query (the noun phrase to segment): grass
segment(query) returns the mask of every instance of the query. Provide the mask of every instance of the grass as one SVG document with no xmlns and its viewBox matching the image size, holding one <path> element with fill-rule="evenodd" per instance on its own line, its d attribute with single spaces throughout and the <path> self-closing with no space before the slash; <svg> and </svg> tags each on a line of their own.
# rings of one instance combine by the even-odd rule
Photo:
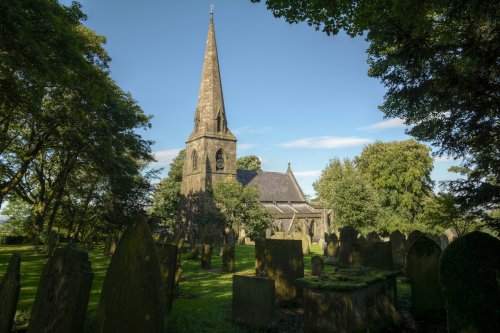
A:
<svg viewBox="0 0 500 333">
<path fill-rule="evenodd" d="M 225 273 L 221 271 L 222 263 L 221 258 L 217 256 L 212 256 L 212 270 L 200 270 L 200 261 L 190 261 L 185 258 L 187 254 L 183 254 L 181 267 L 183 271 L 180 287 L 180 297 L 174 300 L 172 312 L 168 316 L 166 324 L 169 332 L 246 332 L 246 330 L 232 324 L 231 317 L 232 283 L 232 273 Z M 21 256 L 21 291 L 17 309 L 25 313 L 30 310 L 33 304 L 40 276 L 47 259 L 42 255 L 33 253 L 33 246 L 28 245 L 0 247 L 0 276 L 4 275 L 11 253 L 18 252 Z M 90 328 L 94 319 L 99 299 L 99 295 L 106 273 L 110 258 L 103 255 L 103 246 L 98 246 L 89 253 L 94 275 L 90 299 L 88 307 L 86 328 Z M 236 245 L 236 274 L 254 274 L 254 246 Z M 311 254 L 304 257 L 305 274 L 311 274 L 311 256 L 323 253 L 320 245 L 311 245 Z"/>
</svg>

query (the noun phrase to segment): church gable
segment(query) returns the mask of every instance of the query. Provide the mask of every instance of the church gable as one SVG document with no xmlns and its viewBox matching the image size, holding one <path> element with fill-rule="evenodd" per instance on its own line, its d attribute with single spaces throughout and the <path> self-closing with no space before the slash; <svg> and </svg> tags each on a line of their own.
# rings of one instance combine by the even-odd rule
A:
<svg viewBox="0 0 500 333">
<path fill-rule="evenodd" d="M 251 185 L 255 185 L 259 188 L 260 194 L 260 202 L 306 202 L 305 197 L 293 178 L 292 178 L 290 173 L 283 173 L 262 171 L 246 170 L 239 170 L 237 173 L 237 180 L 244 186 Z"/>
</svg>

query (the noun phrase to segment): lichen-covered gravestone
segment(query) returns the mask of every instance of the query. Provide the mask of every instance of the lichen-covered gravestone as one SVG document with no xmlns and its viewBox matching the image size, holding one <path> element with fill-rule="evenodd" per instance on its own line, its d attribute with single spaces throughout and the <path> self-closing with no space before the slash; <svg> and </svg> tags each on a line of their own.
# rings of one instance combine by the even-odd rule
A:
<svg viewBox="0 0 500 333">
<path fill-rule="evenodd" d="M 336 234 L 332 233 L 327 238 L 326 246 L 324 251 L 324 255 L 327 257 L 330 262 L 334 261 L 334 260 L 338 255 L 339 246 L 339 242 L 338 238 Z"/>
<path fill-rule="evenodd" d="M 439 246 L 432 240 L 425 236 L 419 236 L 412 244 L 408 252 L 406 260 L 406 271 L 412 290 L 412 302 L 413 310 L 417 317 L 433 319 L 438 319 L 444 310 L 444 301 L 438 279 L 438 264 L 442 252 Z"/>
<path fill-rule="evenodd" d="M 167 313 L 171 311 L 174 294 L 175 284 L 175 277 L 177 266 L 177 259 L 178 249 L 177 245 L 173 244 L 165 243 L 156 243 L 158 255 L 160 266 L 160 270 L 162 282 L 165 292 L 165 309 Z"/>
<path fill-rule="evenodd" d="M 162 283 L 161 279 L 159 262 L 154 242 L 147 224 L 142 218 L 138 218 L 134 225 L 129 227 L 121 238 L 116 251 L 111 260 L 103 286 L 96 314 L 95 331 L 100 333 L 115 332 L 127 332 L 131 333 L 148 332 L 156 333 L 163 332 L 164 308 Z"/>
<path fill-rule="evenodd" d="M 311 258 L 312 274 L 312 275 L 316 276 L 320 276 L 323 274 L 324 270 L 324 264 L 323 259 L 319 256 L 314 256 Z"/>
<path fill-rule="evenodd" d="M 223 271 L 228 272 L 234 272 L 235 270 L 235 245 L 228 244 L 224 244 L 222 250 L 222 255 Z"/>
<path fill-rule="evenodd" d="M 203 244 L 201 250 L 201 268 L 204 269 L 211 269 L 211 262 L 212 250 L 212 246 L 208 244 Z"/>
<path fill-rule="evenodd" d="M 301 289 L 294 284 L 295 279 L 304 277 L 304 266 L 301 241 L 297 240 L 264 239 L 265 248 L 263 258 L 264 262 L 263 267 L 266 276 L 275 280 L 276 298 L 280 301 L 290 301 L 301 297 Z"/>
<path fill-rule="evenodd" d="M 302 244 L 302 249 L 303 255 L 309 255 L 310 251 L 310 240 L 307 235 L 301 232 L 293 232 L 292 235 L 292 239 L 299 240 L 301 240 Z"/>
<path fill-rule="evenodd" d="M 448 332 L 498 332 L 500 325 L 500 240 L 490 235 L 480 232 L 472 232 L 452 242 L 443 253 L 439 264 L 440 280 L 446 301 Z"/>
<path fill-rule="evenodd" d="M 393 264 L 395 268 L 399 269 L 403 269 L 405 261 L 405 236 L 398 230 L 397 230 L 390 234 L 390 240 L 392 252 Z"/>
<path fill-rule="evenodd" d="M 89 299 L 93 276 L 93 274 L 87 252 L 80 250 L 69 245 L 63 248 L 56 249 L 44 268 L 39 282 L 27 333 L 50 332 L 82 332 L 84 320 Z"/>
<path fill-rule="evenodd" d="M 233 320 L 235 323 L 251 327 L 255 329 L 267 329 L 273 321 L 275 310 L 275 283 L 273 279 L 260 277 L 233 275 L 233 287 L 232 310 Z"/>
<path fill-rule="evenodd" d="M 358 231 L 352 227 L 348 226 L 344 227 L 340 230 L 340 237 L 339 260 L 339 267 L 350 267 L 353 263 L 353 254 L 354 246 L 359 242 L 357 238 Z"/>
<path fill-rule="evenodd" d="M 20 286 L 20 263 L 21 259 L 19 253 L 14 253 L 11 257 L 5 274 L 0 284 L 0 332 L 11 332 L 19 296 Z"/>
</svg>

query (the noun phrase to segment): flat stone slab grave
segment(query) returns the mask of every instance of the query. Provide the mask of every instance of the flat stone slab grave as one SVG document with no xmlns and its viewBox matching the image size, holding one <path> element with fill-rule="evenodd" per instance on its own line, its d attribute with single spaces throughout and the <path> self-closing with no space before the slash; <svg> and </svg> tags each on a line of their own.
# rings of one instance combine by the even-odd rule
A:
<svg viewBox="0 0 500 333">
<path fill-rule="evenodd" d="M 304 332 L 318 332 L 327 333 L 339 332 L 346 333 L 371 332 L 381 332 L 398 322 L 400 317 L 395 305 L 397 300 L 396 289 L 396 273 L 389 271 L 381 271 L 373 269 L 355 269 L 351 268 L 338 271 L 327 278 L 313 277 L 307 277 L 297 280 L 297 284 L 303 288 L 304 322 Z"/>
</svg>

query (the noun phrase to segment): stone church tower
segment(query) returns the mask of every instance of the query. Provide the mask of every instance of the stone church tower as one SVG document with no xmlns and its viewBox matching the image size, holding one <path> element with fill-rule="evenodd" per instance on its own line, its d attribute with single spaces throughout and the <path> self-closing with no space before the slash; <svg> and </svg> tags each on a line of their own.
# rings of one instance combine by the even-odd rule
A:
<svg viewBox="0 0 500 333">
<path fill-rule="evenodd" d="M 236 138 L 228 128 L 224 104 L 213 19 L 213 15 L 211 12 L 200 89 L 194 119 L 194 128 L 186 142 L 186 157 L 183 168 L 183 177 L 181 185 L 181 217 L 188 230 L 202 218 L 212 211 L 214 206 L 213 201 L 207 191 L 211 185 L 228 176 L 236 176 Z"/>
</svg>

